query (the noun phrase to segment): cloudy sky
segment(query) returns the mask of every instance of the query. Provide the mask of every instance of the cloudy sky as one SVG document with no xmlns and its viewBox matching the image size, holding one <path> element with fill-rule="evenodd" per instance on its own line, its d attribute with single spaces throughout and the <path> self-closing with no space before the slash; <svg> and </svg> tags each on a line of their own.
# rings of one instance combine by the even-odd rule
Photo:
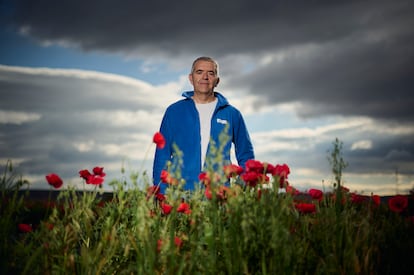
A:
<svg viewBox="0 0 414 275">
<path fill-rule="evenodd" d="M 125 178 L 132 173 L 151 173 L 154 148 L 151 137 L 158 129 L 165 107 L 181 98 L 182 91 L 191 89 L 187 76 L 192 62 L 198 56 L 207 55 L 219 60 L 221 81 L 217 88 L 243 113 L 253 141 L 257 159 L 277 164 L 287 163 L 291 167 L 290 183 L 302 191 L 311 188 L 327 189 L 332 186 L 333 177 L 327 157 L 336 137 L 343 143 L 343 157 L 348 164 L 343 175 L 345 184 L 352 192 L 384 194 L 406 193 L 414 187 L 414 18 L 414 1 L 262 1 L 233 0 L 219 1 L 138 1 L 82 0 L 58 1 L 2 0 L 0 6 L 0 167 L 12 159 L 14 170 L 31 182 L 31 188 L 38 189 L 48 188 L 43 176 L 52 172 L 60 175 L 66 184 L 82 185 L 77 171 L 102 165 L 107 174 L 105 188 L 110 180 L 122 178 L 121 169 L 125 168 Z"/>
</svg>

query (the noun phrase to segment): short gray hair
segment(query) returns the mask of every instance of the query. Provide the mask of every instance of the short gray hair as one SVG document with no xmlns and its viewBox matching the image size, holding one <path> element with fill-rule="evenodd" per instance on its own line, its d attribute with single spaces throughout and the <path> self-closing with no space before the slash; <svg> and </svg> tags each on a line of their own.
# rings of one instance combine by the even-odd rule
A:
<svg viewBox="0 0 414 275">
<path fill-rule="evenodd" d="M 219 74 L 219 66 L 217 61 L 210 57 L 205 56 L 201 56 L 194 60 L 192 64 L 191 73 L 194 73 L 195 68 L 195 64 L 199 61 L 205 61 L 210 62 L 214 64 L 215 70 L 217 77 Z"/>
</svg>

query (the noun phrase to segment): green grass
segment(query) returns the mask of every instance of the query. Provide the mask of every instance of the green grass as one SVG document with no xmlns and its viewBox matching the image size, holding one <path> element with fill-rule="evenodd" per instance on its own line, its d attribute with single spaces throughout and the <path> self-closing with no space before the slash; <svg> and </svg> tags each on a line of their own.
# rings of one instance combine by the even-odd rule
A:
<svg viewBox="0 0 414 275">
<path fill-rule="evenodd" d="M 0 230 L 0 274 L 405 274 L 413 269 L 414 226 L 412 217 L 405 206 L 397 213 L 384 203 L 378 205 L 371 196 L 359 201 L 341 187 L 342 170 L 345 166 L 341 156 L 341 148 L 336 140 L 331 159 L 336 180 L 333 193 L 324 193 L 322 200 L 313 199 L 309 194 L 294 195 L 278 192 L 278 188 L 261 190 L 261 183 L 254 187 L 242 186 L 240 179 L 234 180 L 224 196 L 216 193 L 224 178 L 218 178 L 210 183 L 212 198 L 207 200 L 203 188 L 190 194 L 182 191 L 179 184 L 168 188 L 165 202 L 157 200 L 146 191 L 122 181 L 111 182 L 114 189 L 112 200 L 102 200 L 100 189 L 82 193 L 70 188 L 61 190 L 56 200 L 48 203 L 29 204 L 17 193 L 24 181 L 13 175 L 10 162 L 0 179 L 1 187 Z M 314 206 L 309 213 L 303 213 L 297 203 Z M 23 233 L 18 224 L 29 224 L 34 230 Z M 279 178 L 275 176 L 270 178 L 272 187 L 279 187 Z M 165 214 L 163 202 L 170 205 L 173 209 L 169 214 Z M 182 203 L 188 204 L 191 211 L 179 212 Z M 135 173 L 133 179 L 134 183 L 141 175 Z"/>
<path fill-rule="evenodd" d="M 81 274 L 246 274 L 390 274 L 413 267 L 409 259 L 413 246 L 413 225 L 404 215 L 391 212 L 386 205 L 376 206 L 370 201 L 355 205 L 347 199 L 339 213 L 335 206 L 337 202 L 326 194 L 322 202 L 316 202 L 316 213 L 303 214 L 294 209 L 295 197 L 288 194 L 278 194 L 272 191 L 262 193 L 259 200 L 256 189 L 241 191 L 224 201 L 216 199 L 207 200 L 201 191 L 190 196 L 186 202 L 190 205 L 191 213 L 185 214 L 174 210 L 165 216 L 152 198 L 147 199 L 146 193 L 139 189 L 125 190 L 120 183 L 113 199 L 102 204 L 97 200 L 98 192 L 88 192 L 79 197 L 74 190 L 62 190 L 55 206 L 50 209 L 32 232 L 24 233 L 18 231 L 17 225 L 28 210 L 19 200 L 11 200 L 2 205 L 0 223 L 3 243 L 1 247 L 2 263 L 2 273 L 38 274 L 42 273 L 61 274 L 73 273 Z M 176 210 L 181 200 L 169 202 Z M 182 242 L 179 246 L 175 244 L 176 237 Z M 348 193 L 343 196 L 348 199 Z"/>
</svg>

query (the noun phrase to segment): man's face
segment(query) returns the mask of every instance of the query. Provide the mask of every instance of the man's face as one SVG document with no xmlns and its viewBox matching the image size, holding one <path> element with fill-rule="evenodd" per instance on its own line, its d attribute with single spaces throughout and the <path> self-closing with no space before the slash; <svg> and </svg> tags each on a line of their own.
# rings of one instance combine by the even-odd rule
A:
<svg viewBox="0 0 414 275">
<path fill-rule="evenodd" d="M 194 91 L 198 93 L 209 93 L 213 91 L 215 86 L 219 83 L 219 78 L 217 75 L 217 71 L 213 62 L 205 61 L 201 60 L 195 63 L 194 70 L 189 76 L 189 79 L 194 88 Z"/>
</svg>

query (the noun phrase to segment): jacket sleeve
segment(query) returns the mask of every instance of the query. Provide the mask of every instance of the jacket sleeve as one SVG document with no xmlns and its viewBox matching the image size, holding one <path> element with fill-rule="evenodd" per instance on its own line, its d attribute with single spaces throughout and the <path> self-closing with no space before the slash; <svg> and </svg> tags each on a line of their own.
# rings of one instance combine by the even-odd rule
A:
<svg viewBox="0 0 414 275">
<path fill-rule="evenodd" d="M 248 159 L 255 159 L 253 146 L 246 126 L 245 122 L 241 113 L 238 110 L 236 114 L 236 119 L 237 123 L 235 125 L 233 135 L 233 142 L 235 146 L 235 153 L 237 161 L 239 166 L 245 168 L 245 164 Z"/>
</svg>

